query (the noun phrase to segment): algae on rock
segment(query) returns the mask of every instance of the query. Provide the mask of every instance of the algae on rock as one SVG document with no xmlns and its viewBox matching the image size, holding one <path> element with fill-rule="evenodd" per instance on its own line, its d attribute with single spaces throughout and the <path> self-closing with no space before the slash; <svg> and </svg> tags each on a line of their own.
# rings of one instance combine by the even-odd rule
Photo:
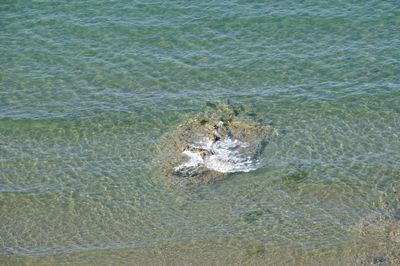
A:
<svg viewBox="0 0 400 266">
<path fill-rule="evenodd" d="M 163 140 L 160 146 L 160 161 L 162 169 L 163 178 L 169 183 L 176 184 L 183 186 L 190 186 L 210 183 L 223 178 L 229 173 L 240 172 L 246 172 L 257 169 L 262 163 L 260 160 L 260 155 L 270 139 L 275 137 L 279 134 L 271 125 L 263 124 L 255 121 L 253 113 L 246 112 L 243 108 L 225 104 L 218 106 L 214 104 L 208 104 L 206 110 L 179 126 Z"/>
</svg>

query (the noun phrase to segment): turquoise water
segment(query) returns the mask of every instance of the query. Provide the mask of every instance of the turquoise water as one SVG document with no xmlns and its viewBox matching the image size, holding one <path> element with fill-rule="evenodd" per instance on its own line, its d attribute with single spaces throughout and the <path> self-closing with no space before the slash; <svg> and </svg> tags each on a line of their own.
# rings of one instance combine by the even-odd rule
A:
<svg viewBox="0 0 400 266">
<path fill-rule="evenodd" d="M 400 260 L 400 138 L 400 7 L 398 1 L 201 1 L 165 1 L 146 3 L 130 1 L 3 1 L 0 6 L 0 263 L 5 264 L 31 263 L 36 264 L 107 264 L 111 263 L 164 264 L 287 264 L 331 262 L 351 263 L 374 262 L 393 265 Z M 157 155 L 161 141 L 180 124 L 204 110 L 207 102 L 217 103 L 227 100 L 257 112 L 260 120 L 271 121 L 282 134 L 268 145 L 262 156 L 267 165 L 250 173 L 236 173 L 217 183 L 186 189 L 168 186 L 161 178 Z"/>
</svg>

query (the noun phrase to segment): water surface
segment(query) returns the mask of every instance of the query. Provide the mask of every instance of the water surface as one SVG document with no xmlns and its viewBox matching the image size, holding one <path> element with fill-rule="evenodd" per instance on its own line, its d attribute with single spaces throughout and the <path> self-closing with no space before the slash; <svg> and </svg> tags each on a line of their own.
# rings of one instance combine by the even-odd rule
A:
<svg viewBox="0 0 400 266">
<path fill-rule="evenodd" d="M 0 262 L 7 264 L 108 263 L 171 264 L 190 262 L 201 264 L 266 264 L 341 262 L 333 259 L 338 256 L 346 263 L 369 261 L 394 264 L 399 249 L 400 131 L 400 9 L 397 1 L 215 1 L 173 1 L 145 3 L 135 1 L 1 1 L 0 11 Z M 256 171 L 234 174 L 218 183 L 187 189 L 168 186 L 160 178 L 160 170 L 154 162 L 162 138 L 182 123 L 204 110 L 206 103 L 227 100 L 255 111 L 259 119 L 272 122 L 283 134 L 269 143 L 261 158 L 268 163 Z"/>
</svg>

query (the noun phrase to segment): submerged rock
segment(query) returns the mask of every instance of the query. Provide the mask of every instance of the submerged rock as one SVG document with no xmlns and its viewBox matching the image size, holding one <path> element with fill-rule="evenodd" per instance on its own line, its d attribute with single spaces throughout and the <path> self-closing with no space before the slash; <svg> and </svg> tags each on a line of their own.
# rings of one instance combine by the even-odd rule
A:
<svg viewBox="0 0 400 266">
<path fill-rule="evenodd" d="M 375 247 L 367 252 L 358 256 L 357 260 L 357 264 L 362 265 L 400 265 L 400 195 L 398 189 L 394 184 L 392 190 L 385 193 L 381 200 L 382 200 L 380 210 L 376 211 L 360 220 L 356 227 L 359 234 L 364 238 L 364 242 L 374 243 Z"/>
<path fill-rule="evenodd" d="M 265 125 L 254 120 L 254 115 L 246 112 L 243 108 L 236 108 L 230 105 L 223 105 L 219 106 L 212 104 L 208 104 L 206 110 L 188 121 L 182 124 L 163 141 L 160 146 L 160 153 L 163 176 L 167 182 L 184 186 L 190 186 L 210 183 L 222 178 L 230 173 L 241 172 L 246 172 L 257 169 L 263 163 L 259 160 L 260 155 L 270 139 L 278 135 L 277 131 L 270 125 Z"/>
</svg>

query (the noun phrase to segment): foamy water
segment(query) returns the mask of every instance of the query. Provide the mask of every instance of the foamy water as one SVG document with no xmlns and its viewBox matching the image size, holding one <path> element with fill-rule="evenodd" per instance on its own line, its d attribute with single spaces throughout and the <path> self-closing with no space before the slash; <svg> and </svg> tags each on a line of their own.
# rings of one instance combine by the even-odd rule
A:
<svg viewBox="0 0 400 266">
<path fill-rule="evenodd" d="M 184 163 L 175 167 L 175 171 L 181 170 L 187 168 L 193 168 L 203 166 L 211 170 L 223 173 L 248 172 L 259 168 L 261 164 L 258 160 L 244 154 L 243 151 L 250 147 L 249 143 L 244 142 L 227 137 L 215 142 L 209 140 L 205 140 L 188 145 L 190 148 L 206 151 L 209 155 L 202 157 L 199 152 L 195 151 L 187 150 L 181 153 L 188 157 L 188 160 Z"/>
</svg>

